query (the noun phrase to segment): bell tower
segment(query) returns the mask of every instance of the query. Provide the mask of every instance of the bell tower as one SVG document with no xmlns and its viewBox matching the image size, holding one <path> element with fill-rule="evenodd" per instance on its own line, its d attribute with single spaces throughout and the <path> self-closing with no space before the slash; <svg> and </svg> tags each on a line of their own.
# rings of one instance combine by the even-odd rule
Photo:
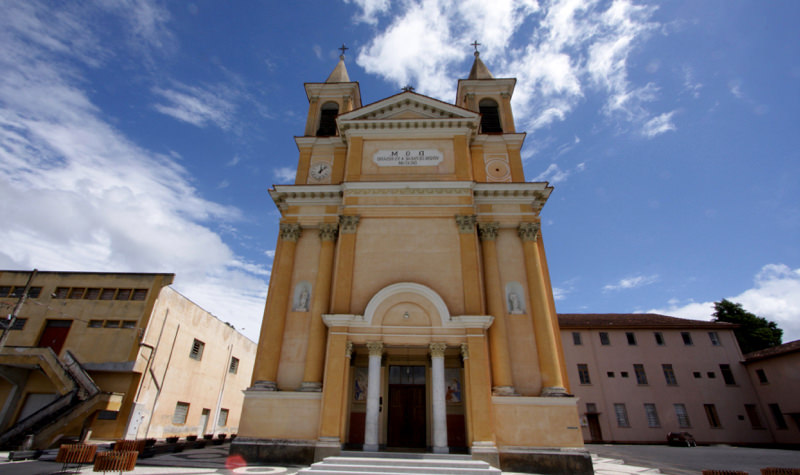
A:
<svg viewBox="0 0 800 475">
<path fill-rule="evenodd" d="M 516 82 L 515 78 L 495 78 L 488 68 L 480 58 L 480 54 L 477 48 L 480 44 L 475 42 L 471 45 L 475 48 L 473 65 L 467 79 L 460 79 L 458 83 L 456 105 L 480 114 L 481 118 L 478 134 L 473 144 L 473 162 L 475 179 L 479 182 L 525 182 L 520 152 L 526 134 L 516 134 L 511 105 L 511 99 Z"/>
<path fill-rule="evenodd" d="M 309 105 L 304 135 L 295 139 L 300 153 L 295 184 L 329 184 L 341 182 L 344 166 L 345 148 L 340 139 L 336 119 L 340 115 L 362 107 L 359 84 L 350 80 L 345 63 L 345 52 L 348 48 L 343 45 L 340 49 L 342 53 L 336 66 L 324 83 L 306 83 L 305 88 Z"/>
</svg>

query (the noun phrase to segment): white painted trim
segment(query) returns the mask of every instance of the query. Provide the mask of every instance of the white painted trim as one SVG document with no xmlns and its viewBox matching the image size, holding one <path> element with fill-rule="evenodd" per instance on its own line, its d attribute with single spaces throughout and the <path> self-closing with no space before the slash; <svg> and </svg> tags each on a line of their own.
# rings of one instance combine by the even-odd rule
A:
<svg viewBox="0 0 800 475">
<path fill-rule="evenodd" d="M 247 389 L 243 392 L 246 399 L 287 399 L 310 400 L 322 400 L 322 392 L 310 392 L 288 391 L 269 391 L 253 389 Z"/>
<path fill-rule="evenodd" d="M 502 405 L 536 406 L 569 406 L 576 407 L 579 398 L 569 397 L 513 397 L 493 396 L 492 399 L 493 404 Z"/>
<path fill-rule="evenodd" d="M 364 314 L 364 321 L 371 325 L 373 318 L 378 307 L 387 299 L 395 295 L 406 292 L 420 295 L 430 301 L 434 306 L 439 314 L 442 327 L 450 326 L 450 313 L 443 299 L 434 291 L 425 285 L 409 282 L 399 282 L 401 283 L 392 284 L 382 289 L 374 295 L 367 305 Z"/>
<path fill-rule="evenodd" d="M 414 189 L 460 189 L 471 190 L 477 185 L 471 181 L 454 181 L 450 182 L 428 181 L 392 181 L 390 182 L 349 182 L 341 184 L 341 188 L 344 192 L 351 190 L 366 190 L 375 189 L 379 190 L 388 189 L 403 189 L 407 188 Z"/>
</svg>

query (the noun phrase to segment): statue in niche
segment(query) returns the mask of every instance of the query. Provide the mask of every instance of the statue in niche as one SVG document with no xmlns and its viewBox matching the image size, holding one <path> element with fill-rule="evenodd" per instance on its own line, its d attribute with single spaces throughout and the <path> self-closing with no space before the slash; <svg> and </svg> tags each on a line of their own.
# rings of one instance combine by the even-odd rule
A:
<svg viewBox="0 0 800 475">
<path fill-rule="evenodd" d="M 524 314 L 525 312 L 520 298 L 516 291 L 510 291 L 508 294 L 508 310 L 509 314 Z"/>
<path fill-rule="evenodd" d="M 299 283 L 295 292 L 295 299 L 293 307 L 293 311 L 304 312 L 310 311 L 309 310 L 310 295 L 309 286 L 305 283 Z"/>
</svg>

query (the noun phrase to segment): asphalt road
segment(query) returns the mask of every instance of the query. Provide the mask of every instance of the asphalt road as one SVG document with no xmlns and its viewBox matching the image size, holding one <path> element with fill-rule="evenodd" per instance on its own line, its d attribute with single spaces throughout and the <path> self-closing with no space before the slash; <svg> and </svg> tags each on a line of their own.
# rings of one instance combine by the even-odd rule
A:
<svg viewBox="0 0 800 475">
<path fill-rule="evenodd" d="M 591 452 L 603 457 L 624 460 L 626 464 L 660 469 L 664 474 L 683 475 L 698 475 L 705 469 L 748 471 L 752 475 L 760 475 L 760 468 L 777 467 L 800 468 L 800 451 L 726 446 L 672 447 L 664 445 L 612 445 L 590 444 L 585 447 Z"/>
</svg>

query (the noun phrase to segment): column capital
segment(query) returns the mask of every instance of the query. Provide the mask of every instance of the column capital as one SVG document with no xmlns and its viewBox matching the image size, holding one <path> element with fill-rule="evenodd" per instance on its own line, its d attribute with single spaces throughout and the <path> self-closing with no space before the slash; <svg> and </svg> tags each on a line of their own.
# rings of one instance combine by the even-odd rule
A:
<svg viewBox="0 0 800 475">
<path fill-rule="evenodd" d="M 345 357 L 349 359 L 352 357 L 353 349 L 354 346 L 352 341 L 348 341 L 346 342 L 345 351 Z"/>
<path fill-rule="evenodd" d="M 279 235 L 281 239 L 286 241 L 297 242 L 302 232 L 302 228 L 299 224 L 295 223 L 280 223 L 280 231 Z"/>
<path fill-rule="evenodd" d="M 457 224 L 459 228 L 459 232 L 463 234 L 469 234 L 474 232 L 476 221 L 476 215 L 455 215 L 455 219 Z"/>
<path fill-rule="evenodd" d="M 356 215 L 340 215 L 339 218 L 340 229 L 341 233 L 346 234 L 351 234 L 356 232 L 357 226 L 360 220 L 360 216 Z"/>
<path fill-rule="evenodd" d="M 469 348 L 467 343 L 461 343 L 460 347 L 460 351 L 462 359 L 464 360 L 468 360 L 469 358 Z"/>
<path fill-rule="evenodd" d="M 506 99 L 511 97 L 511 94 L 507 92 L 501 92 L 500 95 L 502 98 Z"/>
<path fill-rule="evenodd" d="M 311 102 L 318 102 L 320 98 L 320 96 L 314 95 L 312 96 L 311 97 Z"/>
<path fill-rule="evenodd" d="M 338 234 L 338 224 L 320 224 L 319 234 L 321 241 L 335 241 Z"/>
<path fill-rule="evenodd" d="M 447 347 L 446 343 L 430 343 L 429 348 L 431 352 L 431 358 L 443 358 L 445 354 L 445 351 Z"/>
<path fill-rule="evenodd" d="M 496 240 L 499 227 L 499 222 L 490 222 L 488 223 L 478 223 L 478 230 L 481 241 L 492 241 Z"/>
<path fill-rule="evenodd" d="M 382 356 L 384 347 L 383 342 L 377 341 L 373 341 L 371 342 L 367 342 L 366 345 L 369 352 L 369 357 L 376 356 Z"/>
<path fill-rule="evenodd" d="M 519 237 L 523 241 L 536 241 L 540 230 L 540 225 L 537 223 L 520 223 L 517 229 Z"/>
</svg>

